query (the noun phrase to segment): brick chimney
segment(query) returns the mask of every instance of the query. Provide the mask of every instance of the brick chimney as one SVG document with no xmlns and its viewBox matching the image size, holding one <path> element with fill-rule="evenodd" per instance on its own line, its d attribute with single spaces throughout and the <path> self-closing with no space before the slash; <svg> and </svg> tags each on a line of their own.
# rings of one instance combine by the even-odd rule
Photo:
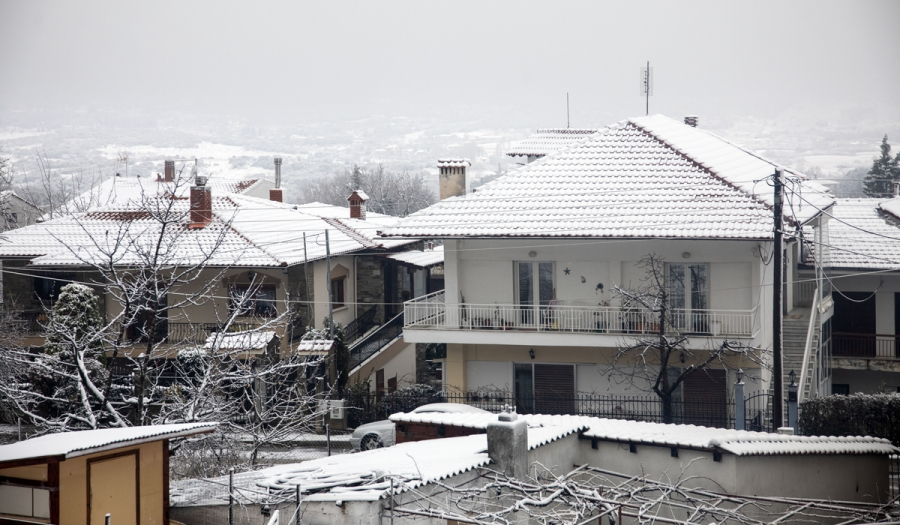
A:
<svg viewBox="0 0 900 525">
<path fill-rule="evenodd" d="M 283 191 L 280 186 L 281 182 L 281 172 L 282 158 L 274 158 L 275 170 L 275 188 L 269 190 L 269 200 L 277 202 L 283 202 Z"/>
<path fill-rule="evenodd" d="M 370 198 L 360 189 L 353 192 L 348 198 L 350 205 L 350 218 L 365 220 L 366 218 L 366 202 Z"/>
<path fill-rule="evenodd" d="M 190 188 L 190 229 L 198 229 L 203 228 L 212 221 L 212 198 L 210 188 L 206 186 L 206 177 L 197 175 L 195 178 L 195 185 Z"/>
<path fill-rule="evenodd" d="M 698 125 L 698 117 L 693 115 L 689 115 L 689 116 L 684 117 L 684 124 L 696 128 Z"/>
<path fill-rule="evenodd" d="M 463 196 L 466 194 L 466 181 L 467 169 L 472 164 L 466 159 L 438 159 L 439 177 L 440 199 L 443 200 L 450 197 Z"/>
<path fill-rule="evenodd" d="M 175 170 L 174 161 L 170 160 L 166 160 L 164 164 L 164 177 L 163 182 L 174 182 L 175 176 Z"/>
</svg>

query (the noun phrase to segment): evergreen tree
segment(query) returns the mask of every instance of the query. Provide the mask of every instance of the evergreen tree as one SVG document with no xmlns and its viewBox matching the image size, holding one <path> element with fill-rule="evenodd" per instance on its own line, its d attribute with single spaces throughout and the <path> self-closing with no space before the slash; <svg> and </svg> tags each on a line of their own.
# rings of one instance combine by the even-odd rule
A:
<svg viewBox="0 0 900 525">
<path fill-rule="evenodd" d="M 880 146 L 881 152 L 881 156 L 874 161 L 872 167 L 869 171 L 863 182 L 865 195 L 869 197 L 880 198 L 885 198 L 893 196 L 893 183 L 900 180 L 900 154 L 896 157 L 891 157 L 891 147 L 888 141 L 888 136 L 885 135 Z"/>
</svg>

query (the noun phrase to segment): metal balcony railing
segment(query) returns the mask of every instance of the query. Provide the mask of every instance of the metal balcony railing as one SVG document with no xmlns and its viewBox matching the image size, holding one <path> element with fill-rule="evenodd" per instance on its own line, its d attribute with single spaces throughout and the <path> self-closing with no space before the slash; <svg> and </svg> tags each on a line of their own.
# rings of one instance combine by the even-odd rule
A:
<svg viewBox="0 0 900 525">
<path fill-rule="evenodd" d="M 659 330 L 658 314 L 652 311 L 620 307 L 565 304 L 561 301 L 554 301 L 546 305 L 536 306 L 508 304 L 494 304 L 488 305 L 470 304 L 446 305 L 443 290 L 404 303 L 405 327 L 416 329 L 541 331 L 581 333 L 620 334 L 637 334 L 654 333 Z M 748 337 L 753 335 L 755 310 L 672 309 L 670 317 L 673 329 L 689 334 L 705 336 L 727 336 Z"/>
<path fill-rule="evenodd" d="M 897 335 L 885 334 L 862 334 L 834 332 L 832 336 L 832 356 L 837 357 L 853 357 L 876 358 L 893 359 L 900 358 L 898 354 Z"/>
</svg>

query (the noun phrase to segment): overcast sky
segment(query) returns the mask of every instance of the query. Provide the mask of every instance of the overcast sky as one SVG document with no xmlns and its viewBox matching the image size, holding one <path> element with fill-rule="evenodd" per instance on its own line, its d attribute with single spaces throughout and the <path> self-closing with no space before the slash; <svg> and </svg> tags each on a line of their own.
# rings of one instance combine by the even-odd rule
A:
<svg viewBox="0 0 900 525">
<path fill-rule="evenodd" d="M 280 116 L 310 120 L 358 118 L 374 114 L 417 116 L 460 110 L 501 115 L 530 114 L 546 125 L 565 125 L 565 93 L 571 93 L 572 127 L 603 124 L 644 113 L 639 93 L 639 68 L 649 59 L 655 75 L 651 110 L 677 117 L 685 114 L 770 117 L 803 103 L 808 108 L 897 106 L 900 89 L 900 1 L 729 2 L 525 2 L 521 1 L 379 2 L 33 2 L 0 0 L 0 112 L 22 107 L 100 105 L 119 108 L 195 108 L 200 111 L 276 119 Z"/>
</svg>

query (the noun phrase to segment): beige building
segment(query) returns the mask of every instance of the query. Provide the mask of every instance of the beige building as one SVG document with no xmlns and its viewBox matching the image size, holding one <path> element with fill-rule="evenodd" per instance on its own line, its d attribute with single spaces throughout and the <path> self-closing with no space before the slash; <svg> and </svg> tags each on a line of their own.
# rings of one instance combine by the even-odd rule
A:
<svg viewBox="0 0 900 525">
<path fill-rule="evenodd" d="M 57 525 L 102 525 L 108 514 L 115 525 L 169 525 L 169 440 L 214 431 L 216 424 L 198 423 L 82 431 L 47 435 L 0 447 L 0 523 L 37 523 Z"/>
</svg>

